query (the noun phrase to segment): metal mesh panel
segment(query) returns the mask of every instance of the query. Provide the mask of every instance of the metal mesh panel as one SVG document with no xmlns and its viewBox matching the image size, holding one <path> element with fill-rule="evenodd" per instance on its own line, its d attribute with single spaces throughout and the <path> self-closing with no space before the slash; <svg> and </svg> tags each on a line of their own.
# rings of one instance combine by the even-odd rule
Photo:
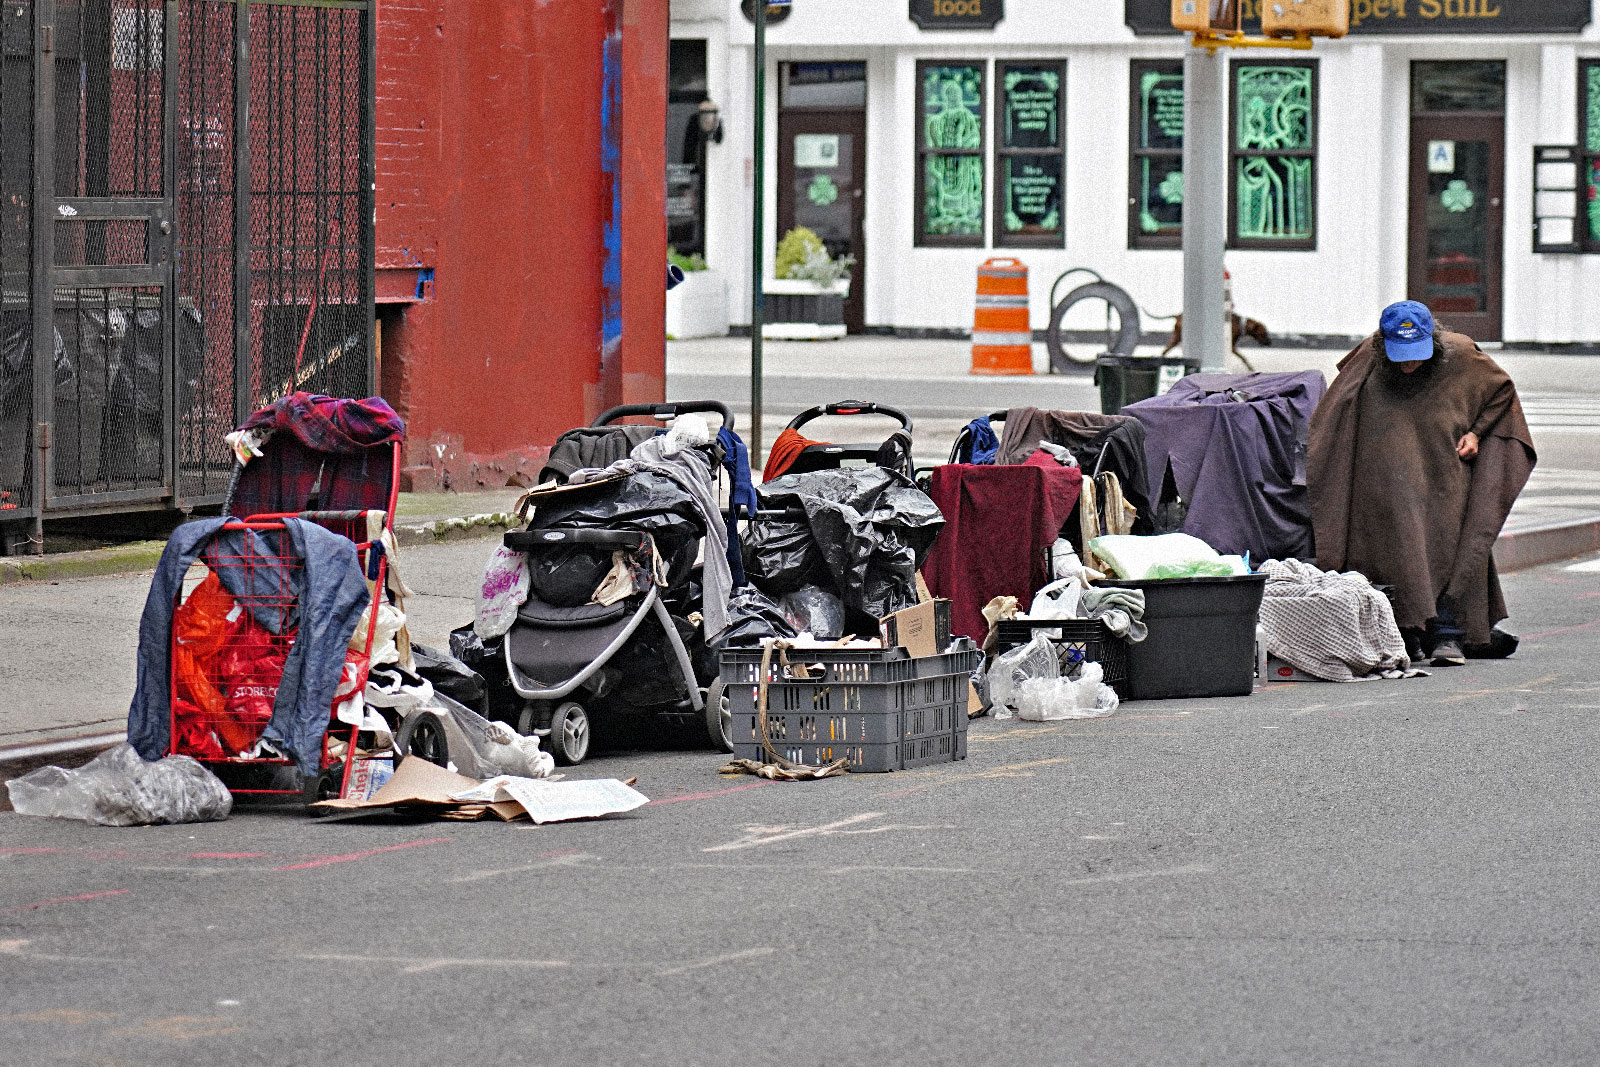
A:
<svg viewBox="0 0 1600 1067">
<path fill-rule="evenodd" d="M 158 196 L 163 194 L 164 50 L 164 14 L 161 0 L 83 0 L 77 3 L 58 1 L 56 11 L 55 190 L 61 197 Z"/>
<path fill-rule="evenodd" d="M 173 84 L 178 100 L 176 193 L 178 238 L 176 274 L 178 316 L 199 333 L 198 345 L 178 347 L 178 450 L 180 492 L 189 498 L 225 493 L 233 461 L 223 439 L 235 423 L 234 213 L 235 209 L 234 4 L 203 0 L 184 0 L 179 9 L 178 67 Z"/>
<path fill-rule="evenodd" d="M 164 314 L 160 287 L 62 287 L 55 290 L 55 327 L 58 340 L 51 449 L 56 490 L 64 496 L 157 488 L 162 486 Z"/>
<path fill-rule="evenodd" d="M 31 339 L 31 231 L 33 151 L 32 0 L 8 0 L 0 9 L 0 522 L 11 512 L 32 507 L 31 427 L 33 423 L 33 357 Z"/>
<path fill-rule="evenodd" d="M 370 15 L 354 8 L 259 5 L 250 9 L 251 85 L 250 89 L 251 253 L 249 288 L 252 384 L 258 403 L 298 389 L 345 397 L 365 395 L 370 389 L 368 357 L 372 325 L 367 266 L 367 232 L 361 183 L 364 118 L 363 20 Z"/>
</svg>

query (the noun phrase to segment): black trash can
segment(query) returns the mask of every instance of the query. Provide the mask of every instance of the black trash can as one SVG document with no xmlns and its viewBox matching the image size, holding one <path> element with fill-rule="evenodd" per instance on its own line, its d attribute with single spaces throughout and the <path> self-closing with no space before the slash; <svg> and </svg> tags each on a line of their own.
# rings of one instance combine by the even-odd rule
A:
<svg viewBox="0 0 1600 1067">
<path fill-rule="evenodd" d="M 1149 633 L 1143 642 L 1127 644 L 1126 681 L 1118 690 L 1123 699 L 1134 700 L 1251 695 L 1254 686 L 1256 629 L 1267 576 L 1260 573 L 1240 576 L 1142 580 L 1107 579 L 1094 582 L 1096 586 L 1141 589 L 1145 595 L 1144 621 Z"/>
<path fill-rule="evenodd" d="M 1117 415 L 1123 406 L 1154 397 L 1161 391 L 1163 373 L 1171 380 L 1200 372 L 1200 362 L 1185 359 L 1144 356 L 1122 356 L 1106 354 L 1096 358 L 1095 382 L 1100 391 L 1102 414 Z"/>
</svg>

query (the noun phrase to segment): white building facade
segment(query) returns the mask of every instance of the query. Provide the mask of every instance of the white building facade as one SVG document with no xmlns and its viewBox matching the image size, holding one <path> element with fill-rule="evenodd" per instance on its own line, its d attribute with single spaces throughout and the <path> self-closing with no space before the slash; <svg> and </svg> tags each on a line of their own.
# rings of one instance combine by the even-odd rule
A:
<svg viewBox="0 0 1600 1067">
<path fill-rule="evenodd" d="M 1128 290 L 1143 309 L 1168 315 L 1181 307 L 1182 62 L 1187 42 L 1169 29 L 1166 0 L 800 0 L 767 31 L 765 241 L 768 277 L 777 240 L 790 225 L 806 224 L 859 263 L 846 316 L 853 331 L 951 335 L 971 328 L 977 266 L 992 258 L 1018 258 L 1029 268 L 1032 327 L 1048 324 L 1050 283 L 1069 268 L 1086 267 Z M 1353 33 L 1308 51 L 1240 50 L 1230 55 L 1229 267 L 1236 307 L 1281 334 L 1341 341 L 1370 332 L 1384 304 L 1421 298 L 1445 321 L 1485 341 L 1558 346 L 1600 343 L 1600 35 L 1589 0 L 1353 0 Z M 726 278 L 733 323 L 748 323 L 753 154 L 753 29 L 738 0 L 672 0 L 674 111 L 684 125 L 699 93 L 718 107 L 725 135 L 720 143 L 668 125 L 677 233 L 696 233 L 706 260 Z"/>
</svg>

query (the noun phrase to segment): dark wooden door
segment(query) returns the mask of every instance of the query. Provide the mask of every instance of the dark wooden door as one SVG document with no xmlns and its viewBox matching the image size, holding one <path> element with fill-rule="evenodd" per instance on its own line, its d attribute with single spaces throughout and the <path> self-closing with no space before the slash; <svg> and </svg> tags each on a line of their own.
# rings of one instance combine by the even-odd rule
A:
<svg viewBox="0 0 1600 1067">
<path fill-rule="evenodd" d="M 849 333 L 864 332 L 865 253 L 864 239 L 866 136 L 865 111 L 786 110 L 780 113 L 779 138 L 778 238 L 794 226 L 804 226 L 816 232 L 832 257 L 847 254 L 855 257 L 849 294 L 843 311 Z"/>
<path fill-rule="evenodd" d="M 1480 341 L 1502 340 L 1502 286 L 1504 167 L 1504 119 L 1497 116 L 1414 116 L 1411 121 L 1408 286 L 1409 298 L 1427 304 L 1437 320 Z"/>
</svg>

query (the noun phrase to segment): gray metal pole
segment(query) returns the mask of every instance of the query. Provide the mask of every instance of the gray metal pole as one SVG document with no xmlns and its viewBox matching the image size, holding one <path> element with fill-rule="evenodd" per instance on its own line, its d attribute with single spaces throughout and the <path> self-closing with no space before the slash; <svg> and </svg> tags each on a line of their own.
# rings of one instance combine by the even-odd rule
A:
<svg viewBox="0 0 1600 1067">
<path fill-rule="evenodd" d="M 757 0 L 753 5 L 754 23 L 754 74 L 753 171 L 754 193 L 752 220 L 751 378 L 751 419 L 749 449 L 751 463 L 758 468 L 762 465 L 763 429 L 763 344 L 764 304 L 763 282 L 764 262 L 764 173 L 765 101 L 765 48 L 766 0 Z"/>
<path fill-rule="evenodd" d="M 1203 371 L 1224 371 L 1229 339 L 1223 312 L 1228 173 L 1226 60 L 1216 52 L 1191 47 L 1185 58 L 1184 194 L 1183 213 L 1183 347 L 1185 359 L 1198 360 Z"/>
</svg>

